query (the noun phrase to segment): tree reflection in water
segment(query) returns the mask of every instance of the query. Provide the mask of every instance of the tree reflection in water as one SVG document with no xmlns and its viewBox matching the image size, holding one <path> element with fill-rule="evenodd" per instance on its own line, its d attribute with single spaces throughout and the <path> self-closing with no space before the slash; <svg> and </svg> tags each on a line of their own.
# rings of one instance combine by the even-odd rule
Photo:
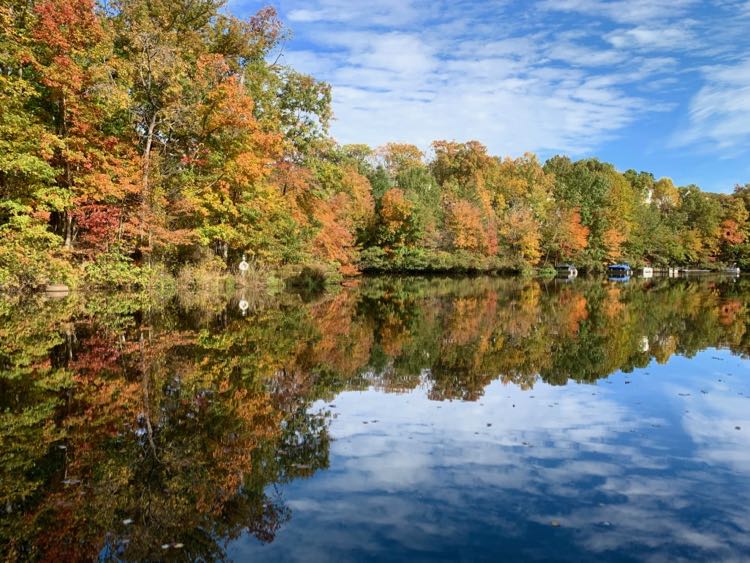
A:
<svg viewBox="0 0 750 563">
<path fill-rule="evenodd" d="M 176 298 L 161 303 L 136 295 L 73 295 L 63 300 L 0 300 L 0 430 L 2 438 L 0 554 L 9 559 L 83 560 L 94 557 L 136 560 L 172 557 L 210 560 L 226 558 L 226 543 L 246 532 L 267 543 L 292 515 L 281 494 L 284 482 L 307 477 L 329 466 L 329 411 L 310 408 L 318 400 L 332 401 L 340 391 L 370 388 L 399 393 L 424 385 L 430 398 L 475 401 L 495 379 L 530 390 L 539 379 L 551 384 L 594 381 L 618 370 L 629 371 L 677 354 L 690 356 L 707 347 L 726 347 L 744 356 L 750 348 L 747 332 L 750 285 L 743 280 L 657 280 L 621 285 L 582 280 L 574 284 L 489 278 L 463 279 L 376 278 L 305 303 L 294 295 L 253 299 L 245 317 L 233 302 L 219 299 Z"/>
</svg>

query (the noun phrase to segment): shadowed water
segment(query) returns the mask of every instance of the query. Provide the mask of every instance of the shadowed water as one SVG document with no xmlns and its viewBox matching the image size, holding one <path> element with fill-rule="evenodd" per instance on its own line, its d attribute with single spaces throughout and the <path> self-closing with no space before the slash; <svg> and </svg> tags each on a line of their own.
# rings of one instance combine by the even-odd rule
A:
<svg viewBox="0 0 750 563">
<path fill-rule="evenodd" d="M 750 368 L 750 279 L 653 280 L 616 284 L 594 280 L 565 283 L 486 278 L 464 279 L 369 278 L 348 289 L 316 296 L 181 296 L 160 302 L 141 295 L 74 294 L 64 299 L 0 300 L 0 556 L 13 560 L 403 560 L 743 560 L 750 557 Z"/>
</svg>

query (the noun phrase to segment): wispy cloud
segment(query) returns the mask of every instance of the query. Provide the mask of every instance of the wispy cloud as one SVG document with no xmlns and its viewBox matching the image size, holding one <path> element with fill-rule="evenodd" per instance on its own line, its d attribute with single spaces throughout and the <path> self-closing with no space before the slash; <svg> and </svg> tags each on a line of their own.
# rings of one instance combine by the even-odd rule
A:
<svg viewBox="0 0 750 563">
<path fill-rule="evenodd" d="M 682 25 L 673 27 L 662 27 L 642 26 L 626 29 L 619 29 L 607 35 L 607 39 L 615 48 L 622 49 L 635 48 L 653 50 L 674 50 L 695 46 L 695 38 L 690 28 L 690 23 L 688 22 Z"/>
<path fill-rule="evenodd" d="M 304 23 L 317 22 L 360 22 L 365 21 L 370 25 L 383 25 L 388 26 L 399 25 L 413 21 L 417 16 L 417 12 L 410 2 L 398 0 L 381 0 L 377 2 L 352 2 L 348 0 L 319 0 L 315 2 L 304 2 L 305 7 L 295 7 L 289 11 L 288 16 L 291 21 Z"/>
<path fill-rule="evenodd" d="M 633 121 L 640 113 L 659 109 L 629 90 L 633 72 L 642 78 L 661 69 L 642 54 L 636 60 L 623 49 L 608 48 L 601 39 L 598 46 L 588 43 L 586 34 L 541 27 L 530 12 L 504 2 L 487 7 L 401 2 L 399 11 L 393 11 L 391 28 L 378 29 L 382 4 L 373 10 L 375 17 L 362 17 L 362 7 L 322 0 L 289 10 L 290 16 L 300 21 L 316 21 L 315 34 L 304 37 L 321 48 L 289 52 L 287 60 L 316 72 L 322 70 L 315 57 L 336 58 L 337 66 L 321 74 L 334 85 L 335 135 L 343 142 L 366 142 L 377 145 L 392 139 L 413 140 L 425 145 L 435 138 L 483 139 L 494 152 L 515 154 L 529 150 L 579 153 L 590 150 Z M 430 26 L 414 26 L 415 14 L 420 21 L 430 21 Z M 330 22 L 348 21 L 345 32 Z M 322 14 L 334 13 L 327 23 Z"/>
<path fill-rule="evenodd" d="M 575 12 L 590 17 L 603 17 L 619 23 L 632 24 L 638 24 L 653 23 L 683 16 L 692 6 L 697 4 L 699 0 L 619 0 L 615 1 L 603 0 L 544 0 L 539 3 L 540 8 L 551 11 L 568 12 Z"/>
<path fill-rule="evenodd" d="M 693 98 L 690 105 L 689 126 L 677 135 L 677 144 L 707 143 L 724 150 L 728 150 L 747 145 L 750 140 L 750 58 L 737 64 L 704 68 L 705 83 Z"/>
</svg>

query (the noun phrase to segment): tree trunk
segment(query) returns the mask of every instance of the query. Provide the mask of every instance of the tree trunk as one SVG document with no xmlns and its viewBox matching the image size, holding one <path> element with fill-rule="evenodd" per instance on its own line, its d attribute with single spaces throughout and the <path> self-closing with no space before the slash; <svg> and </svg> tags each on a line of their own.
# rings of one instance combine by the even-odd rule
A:
<svg viewBox="0 0 750 563">
<path fill-rule="evenodd" d="M 64 247 L 71 250 L 73 243 L 73 217 L 70 209 L 64 211 L 62 219 L 63 223 L 62 228 L 62 232 L 64 239 Z M 59 108 L 60 114 L 60 124 L 59 129 L 61 137 L 67 138 L 67 122 L 66 120 L 67 106 L 65 95 L 63 95 L 60 100 Z M 73 185 L 72 171 L 68 159 L 64 159 L 64 164 L 65 186 L 72 193 Z"/>
<path fill-rule="evenodd" d="M 158 112 L 155 112 L 151 117 L 147 132 L 146 143 L 143 155 L 143 173 L 142 196 L 140 219 L 140 227 L 139 238 L 142 243 L 144 239 L 144 230 L 150 205 L 150 155 L 152 147 Z M 150 227 L 148 235 L 150 246 L 151 240 Z"/>
<path fill-rule="evenodd" d="M 70 209 L 64 213 L 64 238 L 65 242 L 64 245 L 66 249 L 71 249 L 73 245 L 74 235 L 74 219 Z"/>
</svg>

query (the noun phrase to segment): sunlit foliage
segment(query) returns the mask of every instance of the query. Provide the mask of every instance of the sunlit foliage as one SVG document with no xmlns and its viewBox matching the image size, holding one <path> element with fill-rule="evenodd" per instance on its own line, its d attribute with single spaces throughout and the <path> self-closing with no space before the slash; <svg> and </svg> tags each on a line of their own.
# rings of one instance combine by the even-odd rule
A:
<svg viewBox="0 0 750 563">
<path fill-rule="evenodd" d="M 98 4 L 92 0 L 6 1 L 0 8 L 0 266 L 0 289 L 31 289 L 51 283 L 102 285 L 142 284 L 144 268 L 175 272 L 218 258 L 230 272 L 244 255 L 267 270 L 311 264 L 349 276 L 364 270 L 524 270 L 570 259 L 583 269 L 600 270 L 609 262 L 622 259 L 637 264 L 713 267 L 750 265 L 747 185 L 726 196 L 703 193 L 696 186 L 678 187 L 671 180 L 632 170 L 622 173 L 598 159 L 573 160 L 557 155 L 543 164 L 531 153 L 515 158 L 492 155 L 480 141 L 435 140 L 428 149 L 400 141 L 373 148 L 363 145 L 340 146 L 327 134 L 332 115 L 331 87 L 282 63 L 282 47 L 290 33 L 271 6 L 243 19 L 228 15 L 221 0 L 112 0 Z"/>
</svg>

